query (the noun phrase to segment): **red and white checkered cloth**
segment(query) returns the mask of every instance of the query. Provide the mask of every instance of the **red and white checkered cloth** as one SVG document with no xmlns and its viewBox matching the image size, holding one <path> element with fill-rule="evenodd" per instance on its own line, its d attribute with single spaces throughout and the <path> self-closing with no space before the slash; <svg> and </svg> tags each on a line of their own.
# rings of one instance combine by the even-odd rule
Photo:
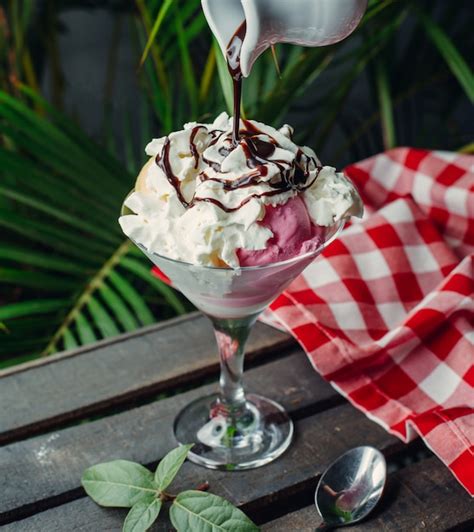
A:
<svg viewBox="0 0 474 532">
<path fill-rule="evenodd" d="M 474 495 L 474 190 L 474 157 L 452 153 L 398 148 L 348 167 L 346 172 L 358 186 L 366 206 L 364 222 L 352 224 L 271 306 L 263 318 L 271 322 L 277 321 L 299 341 L 316 370 L 355 406 L 390 432 L 407 442 L 419 434 L 429 447 L 449 468 L 470 494 Z"/>
</svg>

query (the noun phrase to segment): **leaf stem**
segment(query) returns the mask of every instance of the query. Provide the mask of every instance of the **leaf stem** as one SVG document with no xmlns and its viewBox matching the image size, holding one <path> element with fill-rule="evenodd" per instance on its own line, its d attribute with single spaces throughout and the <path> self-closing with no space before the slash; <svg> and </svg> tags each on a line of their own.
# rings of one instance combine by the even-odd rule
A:
<svg viewBox="0 0 474 532">
<path fill-rule="evenodd" d="M 159 499 L 163 502 L 170 502 L 174 501 L 177 497 L 177 495 L 171 494 L 163 490 L 162 490 L 158 492 L 159 494 Z M 205 481 L 201 483 L 194 489 L 197 491 L 207 492 L 210 488 L 210 485 L 208 481 Z"/>
<path fill-rule="evenodd" d="M 177 497 L 177 495 L 170 494 L 163 490 L 159 492 L 159 499 L 163 502 L 170 502 L 174 501 Z"/>
</svg>

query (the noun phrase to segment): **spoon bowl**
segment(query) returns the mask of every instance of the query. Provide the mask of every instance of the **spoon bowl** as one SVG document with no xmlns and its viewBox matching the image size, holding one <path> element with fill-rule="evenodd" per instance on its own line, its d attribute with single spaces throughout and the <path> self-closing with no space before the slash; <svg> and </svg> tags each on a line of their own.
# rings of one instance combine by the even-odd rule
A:
<svg viewBox="0 0 474 532">
<path fill-rule="evenodd" d="M 386 464 L 385 459 L 381 452 L 372 447 L 362 446 L 350 450 L 333 462 L 321 477 L 315 492 L 315 503 L 318 511 L 325 522 L 318 530 L 353 524 L 365 518 L 374 508 L 381 498 L 386 481 Z"/>
</svg>

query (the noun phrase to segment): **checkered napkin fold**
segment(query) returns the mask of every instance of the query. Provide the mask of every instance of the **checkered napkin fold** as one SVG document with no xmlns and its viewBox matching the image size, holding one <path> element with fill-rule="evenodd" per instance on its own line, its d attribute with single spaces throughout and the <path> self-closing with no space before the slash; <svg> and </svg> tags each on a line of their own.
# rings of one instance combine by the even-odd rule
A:
<svg viewBox="0 0 474 532">
<path fill-rule="evenodd" d="M 400 148 L 376 156 L 347 168 L 346 172 L 358 187 L 366 207 L 366 216 L 362 222 L 352 224 L 272 305 L 264 316 L 265 321 L 280 324 L 299 341 L 316 370 L 355 406 L 391 433 L 408 442 L 419 434 L 428 446 L 448 467 L 470 494 L 474 496 L 474 190 L 474 156 Z"/>
</svg>

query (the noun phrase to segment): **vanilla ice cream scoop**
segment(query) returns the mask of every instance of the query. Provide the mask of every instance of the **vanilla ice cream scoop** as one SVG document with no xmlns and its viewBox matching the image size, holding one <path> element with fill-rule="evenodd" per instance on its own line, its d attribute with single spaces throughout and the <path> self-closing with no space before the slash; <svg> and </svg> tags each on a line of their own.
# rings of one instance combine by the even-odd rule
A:
<svg viewBox="0 0 474 532">
<path fill-rule="evenodd" d="M 275 262 L 311 249 L 311 240 L 314 235 L 313 226 L 329 226 L 342 218 L 362 214 L 362 205 L 357 192 L 350 181 L 332 167 L 323 167 L 312 149 L 298 146 L 292 140 L 292 127 L 284 126 L 278 130 L 255 121 L 241 120 L 240 139 L 236 146 L 232 141 L 233 120 L 223 113 L 211 124 L 191 123 L 166 137 L 152 140 L 145 149 L 150 158 L 138 177 L 134 192 L 126 199 L 125 206 L 133 213 L 122 216 L 119 221 L 124 232 L 149 252 L 197 265 L 237 268 L 246 264 L 258 264 L 260 260 Z M 258 253 L 271 247 L 273 251 L 269 253 Z M 278 210 L 281 206 L 280 221 Z"/>
</svg>

